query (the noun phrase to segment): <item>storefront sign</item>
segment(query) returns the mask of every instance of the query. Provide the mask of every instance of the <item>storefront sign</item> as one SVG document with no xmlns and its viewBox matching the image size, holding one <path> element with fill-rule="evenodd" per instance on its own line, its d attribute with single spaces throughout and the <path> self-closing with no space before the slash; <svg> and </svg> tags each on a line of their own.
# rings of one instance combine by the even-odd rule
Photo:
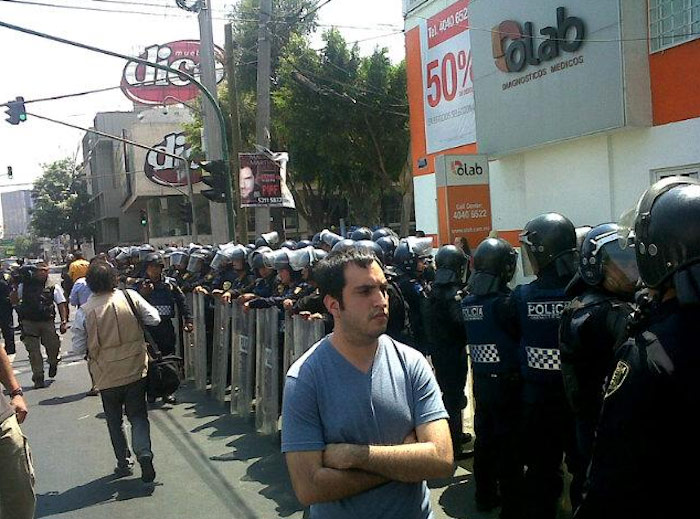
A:
<svg viewBox="0 0 700 519">
<path fill-rule="evenodd" d="M 191 180 L 193 184 L 201 181 L 201 170 L 188 160 L 186 165 L 181 161 L 153 150 L 149 150 L 146 154 L 145 158 L 144 171 L 148 179 L 157 184 L 165 186 L 186 186 L 188 182 L 186 166 L 190 167 Z M 184 133 L 170 133 L 159 143 L 151 147 L 189 160 L 190 148 L 186 143 L 186 139 Z"/>
<path fill-rule="evenodd" d="M 285 151 L 271 156 L 263 153 L 239 154 L 240 165 L 241 169 L 239 173 L 239 186 L 241 197 L 241 207 L 280 207 L 295 208 L 295 203 L 286 182 L 286 167 L 288 160 L 288 155 Z"/>
<path fill-rule="evenodd" d="M 436 158 L 436 178 L 440 243 L 453 243 L 456 237 L 466 237 L 473 249 L 490 233 L 492 223 L 491 218 L 488 160 L 484 155 L 443 155 Z"/>
<path fill-rule="evenodd" d="M 421 52 L 427 153 L 433 153 L 475 142 L 474 90 L 472 80 L 472 55 L 470 36 L 469 0 L 460 0 L 434 16 L 421 22 Z"/>
<path fill-rule="evenodd" d="M 133 61 L 126 64 L 120 86 L 124 94 L 131 100 L 137 103 L 151 105 L 176 104 L 193 100 L 200 95 L 199 89 L 186 78 L 175 73 L 148 66 Z M 159 45 L 151 45 L 139 56 L 149 62 L 164 65 L 182 71 L 199 79 L 200 67 L 200 42 L 193 40 L 183 40 Z M 217 63 L 216 78 L 217 83 L 223 79 L 224 55 L 223 49 L 215 47 L 215 59 Z"/>
<path fill-rule="evenodd" d="M 475 27 L 488 27 L 492 31 L 471 31 L 474 66 L 477 141 L 479 152 L 497 156 L 519 149 L 625 126 L 625 86 L 622 48 L 621 7 L 620 0 L 601 2 L 583 2 L 571 0 L 539 0 L 528 2 L 520 0 L 503 0 L 498 2 L 475 1 L 470 7 L 470 22 Z M 637 56 L 647 60 L 649 56 Z"/>
</svg>

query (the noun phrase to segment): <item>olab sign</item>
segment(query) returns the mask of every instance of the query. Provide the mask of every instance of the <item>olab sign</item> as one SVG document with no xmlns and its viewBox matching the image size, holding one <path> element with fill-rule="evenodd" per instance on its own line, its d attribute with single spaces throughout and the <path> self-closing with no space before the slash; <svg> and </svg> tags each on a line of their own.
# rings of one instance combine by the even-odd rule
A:
<svg viewBox="0 0 700 519">
<path fill-rule="evenodd" d="M 520 72 L 528 65 L 537 66 L 544 62 L 558 59 L 561 53 L 574 53 L 580 49 L 584 41 L 586 31 L 584 22 L 581 18 L 573 16 L 567 16 L 566 7 L 557 7 L 556 12 L 556 26 L 549 26 L 540 30 L 539 34 L 544 37 L 544 41 L 535 34 L 534 23 L 527 21 L 522 27 L 519 22 L 511 20 L 503 21 L 492 29 L 492 48 L 496 67 L 503 72 Z"/>
</svg>

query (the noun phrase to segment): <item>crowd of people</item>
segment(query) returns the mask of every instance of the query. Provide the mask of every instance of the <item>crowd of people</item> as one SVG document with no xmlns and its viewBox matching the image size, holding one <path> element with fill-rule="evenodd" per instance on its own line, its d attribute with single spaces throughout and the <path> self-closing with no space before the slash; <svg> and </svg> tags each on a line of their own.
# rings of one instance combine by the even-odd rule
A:
<svg viewBox="0 0 700 519">
<path fill-rule="evenodd" d="M 270 308 L 323 321 L 328 335 L 308 351 L 287 373 L 282 410 L 282 447 L 296 495 L 315 518 L 374 517 L 432 517 L 426 479 L 451 476 L 454 460 L 471 454 L 462 450 L 473 442 L 476 507 L 484 512 L 500 507 L 500 518 L 555 519 L 564 487 L 564 468 L 570 475 L 569 496 L 576 518 L 673 517 L 686 509 L 697 477 L 679 468 L 694 468 L 692 411 L 700 399 L 694 381 L 700 358 L 694 345 L 700 320 L 700 183 L 676 176 L 653 185 L 621 222 L 578 228 L 562 214 L 546 213 L 528 221 L 519 236 L 520 256 L 512 244 L 494 234 L 471 250 L 464 237 L 433 252 L 432 237 L 398 237 L 390 228 L 356 228 L 344 237 L 326 229 L 307 240 L 278 242 L 277 233 L 262 234 L 253 244 L 195 245 L 157 250 L 150 245 L 116 247 L 88 262 L 79 256 L 67 268 L 62 289 L 48 285 L 46 264 L 18 270 L 6 292 L 19 315 L 36 388 L 45 386 L 41 342 L 48 353 L 49 377 L 55 377 L 60 358 L 54 322 L 58 307 L 62 334 L 68 321 L 68 301 L 79 309 L 74 321 L 74 351 L 86 354 L 93 383 L 91 394 L 101 394 L 119 475 L 131 474 L 133 463 L 121 422 L 124 410 L 132 425 L 132 447 L 147 483 L 155 478 L 147 414 L 146 378 L 148 362 L 141 321 L 163 354 L 173 354 L 177 333 L 194 329 L 186 294 L 204 294 L 209 367 L 216 300 L 250 309 Z M 8 403 L 0 396 L 3 435 L 24 419 L 22 392 L 0 356 L 0 380 L 13 398 Z M 467 374 L 472 366 L 475 438 L 463 430 Z M 513 286 L 518 260 L 530 281 Z M 16 421 L 7 426 L 7 410 L 16 409 Z M 0 489 L 0 511 L 9 502 Z M 165 395 L 163 403 L 176 404 L 175 395 Z"/>
</svg>

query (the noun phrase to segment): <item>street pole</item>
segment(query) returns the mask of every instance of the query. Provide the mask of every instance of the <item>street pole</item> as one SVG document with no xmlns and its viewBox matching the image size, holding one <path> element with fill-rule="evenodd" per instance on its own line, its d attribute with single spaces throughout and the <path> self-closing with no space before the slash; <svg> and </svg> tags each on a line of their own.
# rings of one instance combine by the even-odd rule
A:
<svg viewBox="0 0 700 519">
<path fill-rule="evenodd" d="M 202 84 L 212 93 L 217 92 L 216 80 L 215 61 L 210 0 L 202 0 L 198 17 L 200 36 L 200 76 Z M 202 118 L 203 122 L 205 147 L 208 160 L 215 160 L 224 159 L 222 151 L 226 144 L 216 123 L 216 115 L 212 106 L 207 103 L 203 103 Z M 230 235 L 235 230 L 228 230 L 227 216 L 226 212 L 230 208 L 210 201 L 209 206 L 211 218 L 212 237 L 215 243 L 225 243 Z"/>
<path fill-rule="evenodd" d="M 247 243 L 248 228 L 247 215 L 246 209 L 241 207 L 240 183 L 239 178 L 240 168 L 239 153 L 241 150 L 241 134 L 236 73 L 234 61 L 234 49 L 232 29 L 232 24 L 228 23 L 225 27 L 225 40 L 226 72 L 228 87 L 228 100 L 231 118 L 231 127 L 230 129 L 231 141 L 229 153 L 230 159 L 230 168 L 233 180 L 236 205 L 238 212 L 236 221 L 238 238 L 241 243 Z"/>
<path fill-rule="evenodd" d="M 191 234 L 193 242 L 197 243 L 199 241 L 198 232 L 197 220 L 194 202 L 194 195 L 192 181 L 191 169 L 189 160 L 185 160 L 178 163 L 178 168 L 184 167 L 187 181 L 189 204 L 190 202 L 192 219 L 191 226 Z"/>
<path fill-rule="evenodd" d="M 258 47 L 257 84 L 256 142 L 266 149 L 270 149 L 270 87 L 271 65 L 271 46 L 269 24 L 272 8 L 272 0 L 260 0 Z M 269 208 L 255 208 L 255 229 L 256 235 L 269 232 L 271 227 Z"/>
</svg>

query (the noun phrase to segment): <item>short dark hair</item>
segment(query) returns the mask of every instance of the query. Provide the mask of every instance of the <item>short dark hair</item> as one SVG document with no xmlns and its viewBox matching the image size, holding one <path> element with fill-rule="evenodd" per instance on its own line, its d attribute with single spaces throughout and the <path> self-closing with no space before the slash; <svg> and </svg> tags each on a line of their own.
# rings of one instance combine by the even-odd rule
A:
<svg viewBox="0 0 700 519">
<path fill-rule="evenodd" d="M 84 259 L 84 255 L 82 251 L 75 251 L 73 255 L 76 260 L 79 259 Z"/>
<path fill-rule="evenodd" d="M 342 293 L 346 284 L 345 271 L 347 265 L 352 264 L 362 268 L 369 268 L 373 262 L 377 262 L 377 258 L 372 254 L 355 250 L 333 252 L 315 265 L 313 269 L 313 279 L 317 284 L 322 298 L 329 295 L 338 300 L 342 307 L 343 302 L 342 297 Z"/>
<path fill-rule="evenodd" d="M 86 274 L 86 282 L 88 286 L 93 293 L 104 293 L 113 291 L 116 286 L 116 271 L 110 264 L 105 261 L 96 261 L 91 263 Z"/>
</svg>

